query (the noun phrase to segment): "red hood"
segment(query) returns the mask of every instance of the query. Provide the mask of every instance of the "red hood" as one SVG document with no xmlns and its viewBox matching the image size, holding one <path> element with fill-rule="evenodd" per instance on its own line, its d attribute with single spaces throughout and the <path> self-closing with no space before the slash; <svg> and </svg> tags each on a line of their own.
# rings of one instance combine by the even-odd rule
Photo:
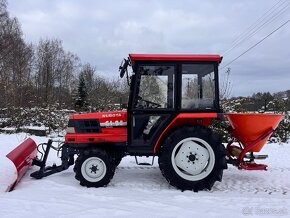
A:
<svg viewBox="0 0 290 218">
<path fill-rule="evenodd" d="M 92 113 L 76 114 L 69 117 L 69 119 L 77 120 L 78 119 L 98 119 L 101 125 L 107 122 L 111 122 L 115 123 L 116 122 L 120 122 L 127 123 L 127 112 L 125 111 L 113 111 L 109 112 L 98 112 Z"/>
</svg>

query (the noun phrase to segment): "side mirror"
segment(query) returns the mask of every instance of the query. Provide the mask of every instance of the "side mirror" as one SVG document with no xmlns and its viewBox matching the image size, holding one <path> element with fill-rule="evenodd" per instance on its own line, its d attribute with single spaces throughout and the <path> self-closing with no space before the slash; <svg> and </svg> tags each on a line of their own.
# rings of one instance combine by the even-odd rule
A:
<svg viewBox="0 0 290 218">
<path fill-rule="evenodd" d="M 122 79 L 124 75 L 127 70 L 127 68 L 129 64 L 129 60 L 128 59 L 124 59 L 119 67 L 120 75 L 120 76 Z"/>
</svg>

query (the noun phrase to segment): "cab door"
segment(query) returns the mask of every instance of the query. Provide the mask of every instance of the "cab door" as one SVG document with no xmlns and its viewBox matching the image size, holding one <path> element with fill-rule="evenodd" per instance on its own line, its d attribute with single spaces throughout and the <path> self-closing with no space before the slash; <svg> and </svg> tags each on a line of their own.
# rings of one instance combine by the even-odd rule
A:
<svg viewBox="0 0 290 218">
<path fill-rule="evenodd" d="M 134 89 L 132 90 L 131 101 L 131 105 L 129 105 L 128 116 L 129 125 L 128 128 L 128 143 L 129 141 L 128 150 L 130 153 L 141 154 L 153 154 L 154 145 L 158 137 L 169 121 L 173 119 L 175 112 L 176 98 L 175 94 L 176 84 L 176 66 L 173 64 L 138 64 L 137 66 L 134 84 Z"/>
</svg>

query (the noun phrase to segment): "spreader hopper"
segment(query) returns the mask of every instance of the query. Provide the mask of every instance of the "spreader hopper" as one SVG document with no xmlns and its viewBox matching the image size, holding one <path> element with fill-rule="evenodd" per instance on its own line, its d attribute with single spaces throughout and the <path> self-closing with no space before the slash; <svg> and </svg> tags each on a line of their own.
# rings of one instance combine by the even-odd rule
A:
<svg viewBox="0 0 290 218">
<path fill-rule="evenodd" d="M 245 113 L 230 113 L 225 115 L 230 123 L 232 128 L 229 132 L 234 139 L 228 143 L 227 149 L 231 158 L 236 158 L 239 162 L 239 168 L 243 169 L 254 170 L 266 170 L 267 165 L 256 164 L 252 161 L 255 159 L 264 159 L 265 155 L 255 156 L 252 152 L 259 152 L 265 144 L 270 137 L 273 132 L 277 127 L 284 116 L 283 114 L 267 114 Z M 240 146 L 233 145 L 233 142 L 238 142 Z M 248 158 L 250 161 L 245 162 L 243 158 Z"/>
</svg>

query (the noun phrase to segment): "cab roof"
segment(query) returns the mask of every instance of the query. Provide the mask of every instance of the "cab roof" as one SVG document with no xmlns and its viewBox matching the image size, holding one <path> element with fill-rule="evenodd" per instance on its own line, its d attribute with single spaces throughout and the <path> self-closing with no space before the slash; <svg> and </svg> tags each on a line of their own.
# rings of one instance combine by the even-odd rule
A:
<svg viewBox="0 0 290 218">
<path fill-rule="evenodd" d="M 222 59 L 222 56 L 214 54 L 129 54 L 129 56 L 132 62 L 137 61 L 203 61 L 218 62 L 220 63 Z"/>
</svg>

